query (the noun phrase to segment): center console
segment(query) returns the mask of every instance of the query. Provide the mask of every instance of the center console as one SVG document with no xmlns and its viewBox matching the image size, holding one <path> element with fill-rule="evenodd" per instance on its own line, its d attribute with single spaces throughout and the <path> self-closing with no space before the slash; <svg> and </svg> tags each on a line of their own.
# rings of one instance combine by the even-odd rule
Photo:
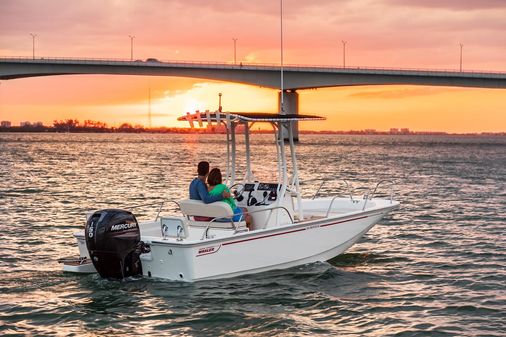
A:
<svg viewBox="0 0 506 337">
<path fill-rule="evenodd" d="M 247 208 L 248 212 L 253 212 L 252 214 L 254 228 L 257 229 L 277 226 L 291 222 L 290 218 L 293 217 L 293 203 L 289 193 L 285 193 L 285 196 L 280 196 L 279 194 L 282 188 L 281 184 L 275 183 L 249 182 L 242 185 L 238 186 L 236 200 L 238 206 Z M 271 208 L 279 199 L 281 199 L 279 206 L 283 206 L 286 210 L 277 208 L 273 211 L 268 211 L 262 212 L 261 209 Z"/>
<path fill-rule="evenodd" d="M 246 207 L 251 206 L 264 206 L 269 205 L 277 201 L 278 197 L 278 192 L 280 189 L 280 185 L 276 183 L 266 183 L 256 182 L 254 183 L 248 183 L 244 184 L 244 188 L 242 192 L 238 197 L 237 200 L 240 206 Z"/>
</svg>

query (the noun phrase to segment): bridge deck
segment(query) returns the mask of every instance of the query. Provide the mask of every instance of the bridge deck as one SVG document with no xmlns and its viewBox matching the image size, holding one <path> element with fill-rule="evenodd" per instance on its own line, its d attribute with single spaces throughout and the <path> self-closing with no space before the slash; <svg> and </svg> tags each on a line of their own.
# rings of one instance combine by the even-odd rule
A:
<svg viewBox="0 0 506 337">
<path fill-rule="evenodd" d="M 72 74 L 103 74 L 191 77 L 242 83 L 280 89 L 280 66 L 275 64 L 229 63 L 183 61 L 160 61 L 156 60 L 148 61 L 134 60 L 51 58 L 0 57 L 0 80 L 42 76 L 48 76 Z M 340 67 L 291 65 L 286 65 L 284 69 L 284 88 L 293 90 L 300 89 L 340 86 L 406 84 L 417 85 L 450 86 L 491 88 L 506 88 L 506 72 L 467 71 L 443 70 L 378 68 L 362 67 Z"/>
</svg>

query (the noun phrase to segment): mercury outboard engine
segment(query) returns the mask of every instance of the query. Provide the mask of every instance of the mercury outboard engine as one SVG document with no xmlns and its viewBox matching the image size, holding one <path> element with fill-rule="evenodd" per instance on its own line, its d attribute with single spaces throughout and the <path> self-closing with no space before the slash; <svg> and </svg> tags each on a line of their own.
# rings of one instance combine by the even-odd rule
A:
<svg viewBox="0 0 506 337">
<path fill-rule="evenodd" d="M 137 220 L 131 212 L 118 209 L 106 209 L 95 212 L 88 220 L 85 229 L 86 245 L 94 266 L 101 277 L 110 278 L 122 279 L 129 276 L 142 275 L 142 265 L 139 257 L 143 250 L 143 244 L 140 240 L 140 232 Z"/>
</svg>

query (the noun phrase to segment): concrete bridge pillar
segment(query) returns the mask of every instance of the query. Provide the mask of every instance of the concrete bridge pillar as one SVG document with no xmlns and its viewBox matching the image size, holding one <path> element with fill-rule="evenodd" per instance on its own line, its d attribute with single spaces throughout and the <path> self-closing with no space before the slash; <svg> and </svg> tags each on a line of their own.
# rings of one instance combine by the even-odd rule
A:
<svg viewBox="0 0 506 337">
<path fill-rule="evenodd" d="M 293 114 L 297 115 L 299 111 L 299 97 L 298 93 L 294 90 L 283 90 L 283 103 L 284 101 L 283 111 L 281 108 L 281 90 L 278 94 L 278 104 L 280 113 L 286 115 Z M 293 131 L 294 141 L 298 141 L 299 137 L 298 136 L 298 122 L 293 123 Z M 287 140 L 288 135 L 287 130 L 284 130 L 285 140 Z"/>
</svg>

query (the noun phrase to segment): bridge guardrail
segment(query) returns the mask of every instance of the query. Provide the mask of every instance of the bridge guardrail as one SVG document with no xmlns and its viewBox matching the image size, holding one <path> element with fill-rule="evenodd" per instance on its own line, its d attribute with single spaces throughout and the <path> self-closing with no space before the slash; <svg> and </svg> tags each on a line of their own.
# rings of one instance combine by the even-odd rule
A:
<svg viewBox="0 0 506 337">
<path fill-rule="evenodd" d="M 143 60 L 116 59 L 104 58 L 82 58 L 60 57 L 41 57 L 35 58 L 19 56 L 0 56 L 0 62 L 5 61 L 14 61 L 39 63 L 44 62 L 50 63 L 55 62 L 59 62 L 72 64 L 77 63 L 81 64 L 86 63 L 92 64 L 115 65 L 144 66 L 160 67 L 177 65 L 188 66 L 202 66 L 231 69 L 260 70 L 279 70 L 280 65 L 273 63 L 256 63 L 244 62 L 237 64 L 230 62 L 202 61 L 168 60 L 149 61 Z M 400 68 L 361 66 L 355 66 L 339 67 L 328 65 L 313 65 L 289 64 L 284 66 L 284 71 L 303 71 L 328 72 L 333 70 L 340 73 L 346 72 L 355 73 L 358 71 L 365 74 L 386 74 L 384 75 L 399 73 L 406 75 L 406 72 L 415 75 L 442 75 L 447 74 L 453 76 L 457 75 L 479 77 L 482 75 L 503 77 L 506 73 L 501 71 L 470 70 L 444 69 L 404 68 Z"/>
</svg>

